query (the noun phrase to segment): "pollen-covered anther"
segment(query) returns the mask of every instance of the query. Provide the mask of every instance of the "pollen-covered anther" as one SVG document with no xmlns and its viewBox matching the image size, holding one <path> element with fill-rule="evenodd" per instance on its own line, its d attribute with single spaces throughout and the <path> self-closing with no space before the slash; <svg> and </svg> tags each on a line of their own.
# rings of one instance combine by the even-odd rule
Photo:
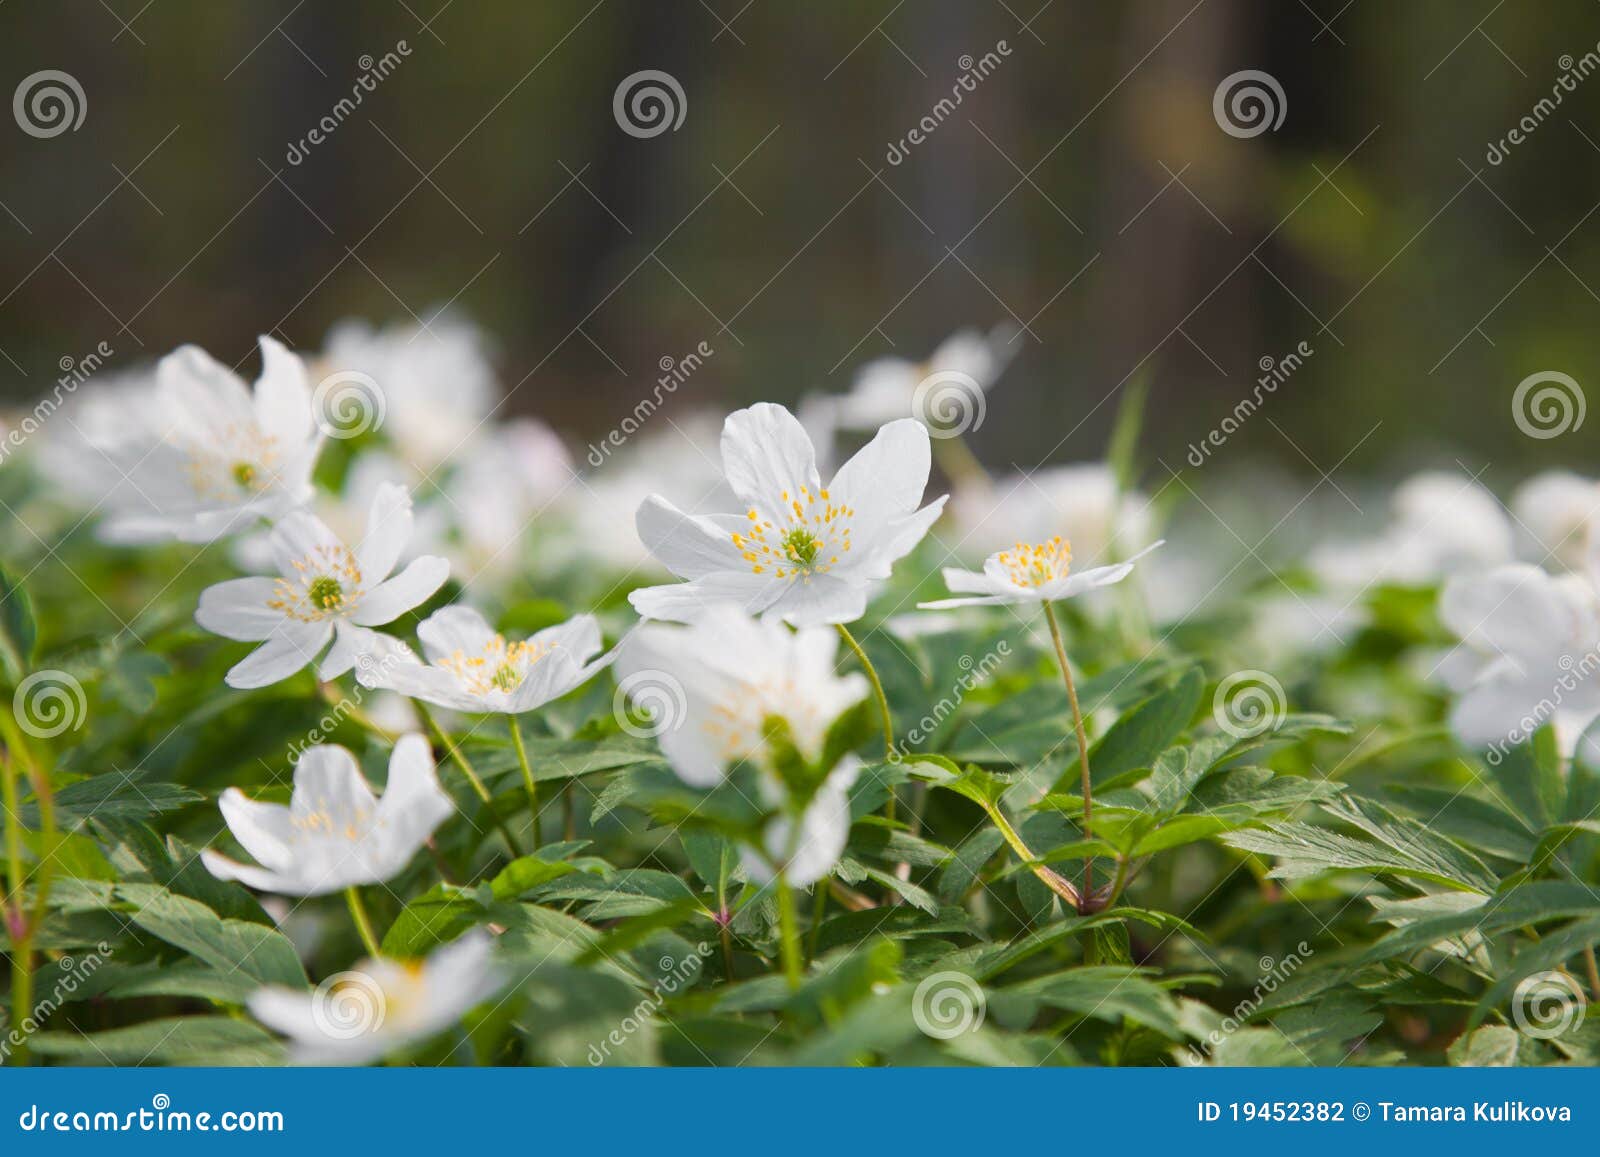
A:
<svg viewBox="0 0 1600 1157">
<path fill-rule="evenodd" d="M 1045 542 L 1032 544 L 1018 543 L 1010 550 L 1001 552 L 996 558 L 1010 580 L 1019 587 L 1036 588 L 1069 575 L 1072 554 L 1070 542 L 1058 535 Z"/>
</svg>

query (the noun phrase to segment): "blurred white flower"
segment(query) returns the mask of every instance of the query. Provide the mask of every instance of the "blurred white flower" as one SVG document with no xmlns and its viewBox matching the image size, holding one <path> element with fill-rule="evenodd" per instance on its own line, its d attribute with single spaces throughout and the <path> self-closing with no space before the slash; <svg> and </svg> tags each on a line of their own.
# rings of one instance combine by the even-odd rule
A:
<svg viewBox="0 0 1600 1157">
<path fill-rule="evenodd" d="M 221 582 L 203 591 L 195 617 L 200 626 L 226 638 L 263 643 L 227 673 L 226 682 L 234 688 L 255 688 L 281 681 L 313 662 L 332 639 L 333 645 L 318 667 L 318 677 L 328 681 L 350 670 L 359 656 L 374 649 L 367 628 L 387 623 L 429 599 L 448 578 L 448 562 L 436 556 L 422 556 L 390 578 L 412 534 L 411 500 L 402 486 L 383 484 L 373 500 L 364 536 L 353 550 L 316 517 L 303 511 L 292 512 L 274 527 L 270 545 L 280 578 L 252 577 Z"/>
<path fill-rule="evenodd" d="M 208 848 L 202 852 L 203 863 L 213 876 L 277 895 L 319 896 L 354 886 L 386 882 L 402 871 L 432 833 L 455 809 L 439 785 L 429 744 L 420 734 L 409 734 L 397 741 L 389 762 L 388 782 L 381 800 L 375 798 L 352 754 L 342 746 L 322 745 L 306 749 L 297 761 L 289 806 L 252 801 L 236 788 L 226 789 L 219 802 L 224 819 L 236 840 L 261 866 L 240 863 Z"/>
<path fill-rule="evenodd" d="M 933 374 L 946 375 L 945 382 L 968 381 L 981 395 L 995 383 L 1016 352 L 1016 328 L 1002 324 L 985 333 L 973 328 L 962 329 L 945 340 L 921 363 L 898 357 L 883 357 L 864 364 L 856 374 L 849 392 L 833 400 L 834 419 L 841 429 L 871 430 L 892 421 L 909 417 L 926 422 L 927 415 L 917 412 L 917 388 Z"/>
<path fill-rule="evenodd" d="M 390 649 L 379 653 L 378 661 L 357 663 L 357 678 L 364 686 L 390 689 L 406 696 L 463 712 L 516 714 L 536 709 L 583 684 L 611 662 L 613 654 L 600 655 L 603 645 L 599 625 L 592 615 L 581 615 L 520 641 L 508 641 L 494 630 L 478 611 L 457 604 L 439 609 L 417 628 L 427 662 L 422 662 L 402 644 L 379 637 Z"/>
<path fill-rule="evenodd" d="M 1154 537 L 1149 498 L 1135 489 L 1120 493 L 1115 476 L 1108 464 L 1095 462 L 1053 467 L 997 480 L 963 479 L 955 488 L 949 507 L 956 550 L 965 557 L 984 558 L 995 550 L 1016 542 L 1038 542 L 1049 538 L 1061 527 L 1071 527 L 1073 552 L 1081 562 L 1112 563 L 1149 545 Z"/>
<path fill-rule="evenodd" d="M 445 503 L 453 516 L 460 544 L 449 553 L 455 570 L 465 586 L 480 577 L 496 581 L 527 566 L 526 534 L 537 518 L 574 486 L 575 467 L 561 439 L 544 423 L 531 419 L 518 419 L 484 429 L 444 486 Z"/>
<path fill-rule="evenodd" d="M 492 959 L 493 939 L 486 931 L 476 928 L 417 962 L 402 962 L 385 958 L 361 961 L 350 970 L 336 974 L 312 993 L 275 985 L 260 988 L 248 999 L 247 1009 L 265 1026 L 289 1038 L 290 1060 L 298 1066 L 366 1065 L 409 1045 L 426 1040 L 459 1021 L 464 1014 L 498 994 L 506 976 Z"/>
<path fill-rule="evenodd" d="M 820 483 L 813 446 L 797 419 L 784 407 L 764 402 L 728 416 L 722 434 L 724 473 L 743 510 L 740 514 L 688 515 L 656 495 L 640 506 L 636 521 L 640 539 L 667 568 L 687 582 L 634 590 L 629 597 L 635 609 L 646 618 L 687 621 L 718 602 L 734 602 L 749 612 L 778 616 L 797 626 L 850 622 L 862 616 L 873 588 L 889 577 L 891 565 L 915 547 L 944 507 L 944 496 L 919 509 L 931 466 L 928 430 L 910 418 L 891 422 L 839 469 L 827 487 Z"/>
<path fill-rule="evenodd" d="M 1553 723 L 1563 753 L 1570 753 L 1581 732 L 1600 711 L 1600 604 L 1592 576 L 1575 574 L 1553 576 L 1538 567 L 1514 563 L 1479 575 L 1454 577 L 1439 597 L 1439 616 L 1446 627 L 1463 641 L 1438 664 L 1440 677 L 1459 697 L 1451 715 L 1451 727 L 1464 744 L 1481 747 L 1515 744 L 1526 739 L 1544 723 Z"/>
<path fill-rule="evenodd" d="M 1413 476 L 1395 490 L 1391 500 L 1391 522 L 1378 537 L 1363 541 L 1328 544 L 1314 548 L 1307 561 L 1312 569 L 1326 584 L 1338 588 L 1357 588 L 1380 583 L 1423 585 L 1508 562 L 1513 558 L 1512 523 L 1493 494 L 1466 474 L 1432 470 Z"/>
<path fill-rule="evenodd" d="M 1568 471 L 1553 470 L 1540 473 L 1524 482 L 1512 494 L 1511 507 L 1517 522 L 1522 556 L 1542 567 L 1551 559 L 1568 570 L 1582 571 L 1593 536 L 1593 527 L 1600 514 L 1600 482 Z"/>
<path fill-rule="evenodd" d="M 1163 544 L 1158 541 L 1121 563 L 1075 573 L 1071 572 L 1072 545 L 1059 535 L 1037 544 L 1018 543 L 1011 549 L 990 555 L 980 573 L 952 567 L 941 571 L 948 589 L 959 597 L 918 604 L 921 609 L 940 610 L 968 606 L 1055 602 L 1123 581 L 1134 569 L 1135 562 Z"/>
<path fill-rule="evenodd" d="M 866 698 L 869 687 L 863 674 L 836 674 L 837 633 L 820 627 L 792 631 L 775 621 L 754 619 L 731 605 L 721 605 L 686 627 L 645 623 L 630 634 L 619 649 L 617 672 L 622 689 L 641 689 L 658 709 L 652 721 L 658 743 L 678 776 L 693 787 L 715 787 L 733 767 L 748 761 L 760 770 L 759 781 L 765 804 L 776 811 L 763 834 L 763 850 L 743 849 L 742 857 L 753 878 L 766 883 L 778 864 L 791 885 L 804 887 L 826 875 L 838 861 L 851 825 L 847 794 L 860 769 L 854 757 L 843 758 L 804 798 L 778 774 L 769 757 L 765 728 L 770 719 L 782 719 L 799 754 L 813 765 L 822 758 L 828 728 L 845 711 Z"/>
<path fill-rule="evenodd" d="M 662 717 L 654 720 L 657 741 L 679 777 L 692 786 L 709 787 L 721 782 L 728 769 L 744 760 L 762 761 L 765 749 L 763 726 L 768 717 L 784 718 L 801 753 L 811 760 L 820 756 L 826 730 L 842 712 L 867 696 L 868 682 L 862 673 L 836 674 L 837 632 L 820 627 L 790 631 L 778 622 L 753 619 L 735 606 L 715 606 L 688 627 L 643 623 L 622 642 L 615 670 L 622 688 L 643 679 L 653 687 L 668 679 L 676 694 Z"/>
<path fill-rule="evenodd" d="M 47 453 L 46 474 L 108 511 L 100 533 L 110 541 L 140 543 L 171 539 L 205 543 L 280 516 L 311 498 L 311 475 L 321 440 L 312 411 L 311 393 L 302 361 L 273 338 L 259 338 L 263 366 L 253 391 L 232 371 L 195 346 L 184 346 L 159 361 L 152 384 L 137 376 L 88 392 L 62 415 L 71 432 Z"/>
<path fill-rule="evenodd" d="M 340 373 L 357 373 L 372 378 L 381 394 L 381 431 L 409 465 L 424 473 L 431 473 L 454 458 L 472 440 L 501 398 L 501 389 L 487 353 L 482 333 L 469 323 L 446 313 L 430 318 L 425 325 L 394 324 L 380 330 L 358 320 L 345 321 L 331 331 L 314 373 L 321 378 Z"/>
</svg>

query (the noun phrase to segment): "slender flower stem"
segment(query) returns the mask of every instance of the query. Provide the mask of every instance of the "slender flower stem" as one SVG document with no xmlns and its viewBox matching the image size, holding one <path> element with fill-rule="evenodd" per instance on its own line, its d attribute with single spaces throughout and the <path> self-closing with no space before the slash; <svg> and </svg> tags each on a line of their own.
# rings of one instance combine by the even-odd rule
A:
<svg viewBox="0 0 1600 1157">
<path fill-rule="evenodd" d="M 1076 910 L 1082 910 L 1082 898 L 1074 885 L 1045 865 L 1036 863 L 1037 857 L 996 804 L 984 805 L 984 810 L 1013 851 L 1023 860 L 1031 865 L 1030 869 L 1037 878 Z"/>
<path fill-rule="evenodd" d="M 780 871 L 775 880 L 779 918 L 782 957 L 785 975 L 790 989 L 798 989 L 801 985 L 803 973 L 795 902 L 792 890 L 785 877 Z"/>
<path fill-rule="evenodd" d="M 1591 946 L 1584 949 L 1584 961 L 1593 999 L 1600 1003 L 1600 968 L 1597 964 L 1595 949 Z"/>
<path fill-rule="evenodd" d="M 563 839 L 569 842 L 575 840 L 577 828 L 576 801 L 576 784 L 572 779 L 568 779 L 563 785 L 561 792 L 563 823 Z"/>
<path fill-rule="evenodd" d="M 814 904 L 812 916 L 812 924 L 808 939 L 806 959 L 808 965 L 815 959 L 820 941 L 820 933 L 827 904 L 829 890 L 825 882 L 819 882 L 814 889 Z"/>
<path fill-rule="evenodd" d="M 345 888 L 345 894 L 349 910 L 359 936 L 370 957 L 375 960 L 382 955 L 378 940 L 375 935 L 371 921 L 359 892 L 355 885 Z"/>
<path fill-rule="evenodd" d="M 359 693 L 356 699 L 343 695 L 337 685 L 331 682 L 320 682 L 319 688 L 322 698 L 331 705 L 336 715 L 341 713 L 352 720 L 359 726 L 383 742 L 393 744 L 399 738 L 397 734 L 379 724 L 359 706 Z"/>
<path fill-rule="evenodd" d="M 0 783 L 5 811 L 5 839 L 7 863 L 7 892 L 5 910 L 11 968 L 10 1027 L 18 1025 L 32 1007 L 32 922 L 24 911 L 23 869 L 16 783 L 16 752 L 8 746 L 0 770 Z M 27 1042 L 25 1035 L 10 1054 L 13 1065 L 24 1066 L 29 1063 Z"/>
<path fill-rule="evenodd" d="M 1046 599 L 1043 606 L 1070 703 L 1076 737 L 1081 775 L 1081 792 L 1083 804 L 1082 835 L 1085 840 L 1092 839 L 1092 793 L 1087 740 L 1074 681 L 1066 654 L 1062 636 L 1052 604 Z M 1094 857 L 1090 855 L 1085 859 L 1083 897 L 1086 903 L 1093 894 L 1093 877 Z"/>
<path fill-rule="evenodd" d="M 539 843 L 539 824 L 538 791 L 525 745 L 515 715 L 507 715 L 508 727 L 519 762 L 528 801 L 535 845 Z"/>
<path fill-rule="evenodd" d="M 897 761 L 894 746 L 894 726 L 887 699 L 880 679 L 873 664 L 854 636 L 844 624 L 837 624 L 837 629 L 841 637 L 852 651 L 861 665 L 870 683 L 881 717 L 886 760 L 891 763 Z M 894 821 L 897 802 L 897 794 L 894 788 L 890 787 L 885 810 L 885 818 Z"/>
<path fill-rule="evenodd" d="M 465 776 L 487 809 L 492 821 L 505 841 L 513 856 L 519 857 L 523 854 L 519 845 L 505 824 L 494 811 L 492 797 L 483 782 L 464 755 L 443 729 L 428 706 L 419 700 L 413 700 L 414 705 L 428 728 Z"/>
</svg>

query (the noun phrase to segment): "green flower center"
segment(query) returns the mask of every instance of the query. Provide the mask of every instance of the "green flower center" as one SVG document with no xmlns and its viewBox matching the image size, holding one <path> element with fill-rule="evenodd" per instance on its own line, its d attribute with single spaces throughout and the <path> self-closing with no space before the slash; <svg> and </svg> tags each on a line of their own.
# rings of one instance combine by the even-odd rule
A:
<svg viewBox="0 0 1600 1157">
<path fill-rule="evenodd" d="M 500 664 L 491 677 L 491 682 L 495 688 L 503 692 L 508 692 L 514 689 L 521 681 L 522 676 L 510 663 Z"/>
<path fill-rule="evenodd" d="M 822 544 L 809 528 L 795 528 L 788 532 L 782 540 L 783 551 L 787 558 L 801 566 L 809 566 L 815 561 Z"/>
<path fill-rule="evenodd" d="M 344 600 L 344 593 L 338 580 L 326 575 L 314 578 L 308 589 L 308 598 L 313 605 L 324 610 L 331 610 L 341 605 Z"/>
<path fill-rule="evenodd" d="M 250 489 L 255 486 L 258 475 L 256 466 L 251 462 L 241 461 L 233 465 L 231 472 L 233 479 L 241 488 Z"/>
</svg>

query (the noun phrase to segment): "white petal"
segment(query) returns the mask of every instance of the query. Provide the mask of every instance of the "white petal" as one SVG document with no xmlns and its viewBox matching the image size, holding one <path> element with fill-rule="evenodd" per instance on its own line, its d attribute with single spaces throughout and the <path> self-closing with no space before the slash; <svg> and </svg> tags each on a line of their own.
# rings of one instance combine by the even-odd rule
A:
<svg viewBox="0 0 1600 1157">
<path fill-rule="evenodd" d="M 944 568 L 941 575 L 949 591 L 958 594 L 983 594 L 994 595 L 1015 593 L 1016 589 L 1014 584 L 986 571 L 978 572 L 957 568 Z"/>
<path fill-rule="evenodd" d="M 406 568 L 365 595 L 349 618 L 358 625 L 373 626 L 387 623 L 428 600 L 445 582 L 449 575 L 449 563 L 439 556 L 423 556 L 411 562 Z"/>
<path fill-rule="evenodd" d="M 751 614 L 763 612 L 785 593 L 783 581 L 750 573 L 720 572 L 687 582 L 635 589 L 628 595 L 630 603 L 642 618 L 689 623 L 713 606 L 732 602 Z"/>
<path fill-rule="evenodd" d="M 1457 636 L 1495 650 L 1516 653 L 1556 647 L 1569 635 L 1572 624 L 1570 605 L 1553 579 L 1539 568 L 1526 565 L 1501 566 L 1486 574 L 1450 579 L 1439 597 L 1439 619 Z"/>
<path fill-rule="evenodd" d="M 710 519 L 686 514 L 659 496 L 651 495 L 639 508 L 636 515 L 636 528 L 640 539 L 648 551 L 671 572 L 681 578 L 695 579 L 716 571 L 736 571 L 749 569 L 729 533 L 725 532 Z"/>
<path fill-rule="evenodd" d="M 298 581 L 300 573 L 296 565 L 317 553 L 337 557 L 345 546 L 333 531 L 317 517 L 306 511 L 295 511 L 286 515 L 274 525 L 270 541 L 275 564 L 282 577 Z"/>
<path fill-rule="evenodd" d="M 803 487 L 815 495 L 821 488 L 812 444 L 798 420 L 784 407 L 770 403 L 760 403 L 729 415 L 724 425 L 721 442 L 724 473 L 730 486 L 744 505 L 769 508 L 798 499 Z"/>
<path fill-rule="evenodd" d="M 771 603 L 765 613 L 777 616 L 796 627 L 853 623 L 864 614 L 869 594 L 869 586 L 851 582 L 832 574 L 813 575 L 809 581 L 792 581 L 779 599 Z"/>
<path fill-rule="evenodd" d="M 418 626 L 417 633 L 425 654 L 431 663 L 439 663 L 458 653 L 477 655 L 484 651 L 496 636 L 496 632 L 477 610 L 461 604 L 453 604 L 436 611 Z"/>
<path fill-rule="evenodd" d="M 289 677 L 313 662 L 331 633 L 329 624 L 297 624 L 292 628 L 285 626 L 289 621 L 282 620 L 279 630 L 227 673 L 225 683 L 237 689 L 252 689 L 271 685 Z"/>
<path fill-rule="evenodd" d="M 305 828 L 315 831 L 329 827 L 337 831 L 349 826 L 364 828 L 375 817 L 377 802 L 352 754 L 339 745 L 320 745 L 301 752 L 294 770 L 294 784 L 290 806 L 291 816 Z"/>
<path fill-rule="evenodd" d="M 187 436 L 205 441 L 210 435 L 232 428 L 246 428 L 254 423 L 254 410 L 249 389 L 236 374 L 197 346 L 186 345 L 161 359 L 157 367 L 157 388 L 166 416 L 178 424 Z"/>
<path fill-rule="evenodd" d="M 383 483 L 378 486 L 371 506 L 364 537 L 355 552 L 364 581 L 370 584 L 381 582 L 393 571 L 411 536 L 413 528 L 412 500 L 405 487 L 392 483 Z"/>
<path fill-rule="evenodd" d="M 930 438 L 927 429 L 916 419 L 904 418 L 888 423 L 836 473 L 828 488 L 833 501 L 853 508 L 856 513 L 852 523 L 858 540 L 867 539 L 892 521 L 914 513 L 921 501 L 931 468 Z"/>
<path fill-rule="evenodd" d="M 236 881 L 254 889 L 280 895 L 299 895 L 298 885 L 292 878 L 266 869 L 239 863 L 210 849 L 204 849 L 201 853 L 201 861 L 210 874 L 219 880 Z"/>
<path fill-rule="evenodd" d="M 420 734 L 409 734 L 399 739 L 390 757 L 388 782 L 378 809 L 382 860 L 395 871 L 404 867 L 438 826 L 454 812 L 454 805 L 439 783 L 429 742 Z"/>
<path fill-rule="evenodd" d="M 316 432 L 311 393 L 303 361 L 274 338 L 263 334 L 259 339 L 262 361 L 262 373 L 255 386 L 254 409 L 256 420 L 263 433 L 277 439 L 283 449 L 288 450 L 312 439 Z"/>
<path fill-rule="evenodd" d="M 282 805 L 254 801 L 245 796 L 238 788 L 230 787 L 219 798 L 219 808 L 230 831 L 241 846 L 265 868 L 280 872 L 289 868 L 293 860 L 293 852 L 290 843 L 293 833 L 289 809 Z"/>
<path fill-rule="evenodd" d="M 381 637 L 377 632 L 357 626 L 341 619 L 334 622 L 334 644 L 323 657 L 317 671 L 317 677 L 324 682 L 338 678 L 355 668 L 362 657 L 383 650 L 384 645 L 378 641 Z"/>
<path fill-rule="evenodd" d="M 283 613 L 267 606 L 275 598 L 276 580 L 264 577 L 252 577 L 225 581 L 214 585 L 202 592 L 195 615 L 196 623 L 208 631 L 226 638 L 242 641 L 263 641 L 279 631 L 285 620 Z"/>
</svg>

